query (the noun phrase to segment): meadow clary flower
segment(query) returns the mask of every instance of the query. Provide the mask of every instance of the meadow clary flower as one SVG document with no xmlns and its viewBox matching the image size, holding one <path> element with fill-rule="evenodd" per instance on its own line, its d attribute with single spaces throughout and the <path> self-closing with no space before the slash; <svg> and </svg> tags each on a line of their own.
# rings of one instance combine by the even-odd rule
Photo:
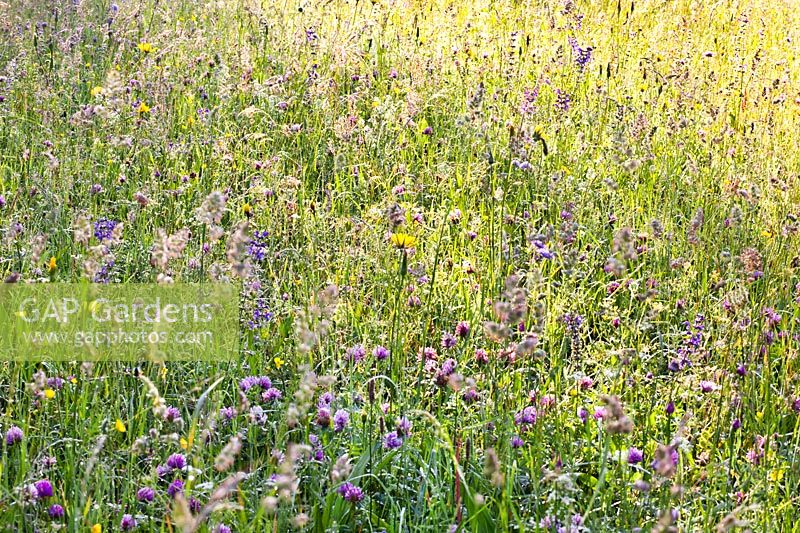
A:
<svg viewBox="0 0 800 533">
<path fill-rule="evenodd" d="M 110 240 L 113 236 L 114 231 L 118 223 L 116 221 L 104 218 L 101 218 L 94 223 L 94 236 L 100 241 Z"/>
</svg>

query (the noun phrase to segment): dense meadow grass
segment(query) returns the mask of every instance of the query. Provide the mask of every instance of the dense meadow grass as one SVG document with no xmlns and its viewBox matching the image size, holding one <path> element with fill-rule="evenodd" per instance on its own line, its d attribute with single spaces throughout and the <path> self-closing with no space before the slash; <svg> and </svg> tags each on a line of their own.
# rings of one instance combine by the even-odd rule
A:
<svg viewBox="0 0 800 533">
<path fill-rule="evenodd" d="M 0 272 L 7 283 L 163 283 L 227 281 L 241 285 L 241 356 L 232 362 L 13 362 L 7 353 L 0 365 L 0 529 L 11 531 L 560 531 L 799 531 L 800 511 L 799 253 L 800 10 L 795 2 L 651 1 L 260 0 L 2 0 L 0 12 Z"/>
</svg>

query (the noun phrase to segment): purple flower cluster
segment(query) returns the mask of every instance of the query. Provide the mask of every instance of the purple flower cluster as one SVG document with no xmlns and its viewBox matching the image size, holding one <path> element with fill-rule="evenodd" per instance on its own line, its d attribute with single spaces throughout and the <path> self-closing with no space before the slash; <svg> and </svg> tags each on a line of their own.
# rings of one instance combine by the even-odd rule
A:
<svg viewBox="0 0 800 533">
<path fill-rule="evenodd" d="M 94 235 L 97 239 L 101 241 L 110 240 L 116 227 L 119 222 L 109 219 L 105 218 L 101 218 L 94 223 Z"/>
<path fill-rule="evenodd" d="M 345 500 L 351 503 L 356 503 L 361 501 L 364 497 L 363 492 L 360 488 L 356 486 L 349 482 L 345 482 L 336 490 Z"/>
</svg>

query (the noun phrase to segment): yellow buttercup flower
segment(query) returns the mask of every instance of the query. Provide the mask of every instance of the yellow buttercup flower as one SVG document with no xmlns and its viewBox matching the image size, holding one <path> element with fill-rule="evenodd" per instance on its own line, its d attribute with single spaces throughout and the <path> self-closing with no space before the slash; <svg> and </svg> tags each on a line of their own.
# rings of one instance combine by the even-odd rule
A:
<svg viewBox="0 0 800 533">
<path fill-rule="evenodd" d="M 147 54 L 153 51 L 153 47 L 151 43 L 145 42 L 140 42 L 137 46 L 138 49 L 142 52 L 146 54 Z"/>
<path fill-rule="evenodd" d="M 189 445 L 187 440 L 186 439 L 186 438 L 181 437 L 179 442 L 180 446 L 183 450 L 187 450 L 187 449 Z"/>
<path fill-rule="evenodd" d="M 51 256 L 51 257 L 48 263 L 48 269 L 50 273 L 54 272 L 56 270 L 57 266 L 57 262 L 55 256 Z"/>
<path fill-rule="evenodd" d="M 118 418 L 115 423 L 115 428 L 118 432 L 123 433 L 127 432 L 126 431 L 126 427 L 122 420 Z"/>
<path fill-rule="evenodd" d="M 391 243 L 397 248 L 406 250 L 414 247 L 417 242 L 417 238 L 411 235 L 402 233 L 396 233 L 391 235 Z"/>
<path fill-rule="evenodd" d="M 278 357 L 275 357 L 273 361 L 275 365 L 276 368 L 279 369 L 285 364 L 285 362 L 282 358 Z"/>
<path fill-rule="evenodd" d="M 91 529 L 91 533 L 102 533 L 102 526 L 99 524 L 94 524 Z"/>
<path fill-rule="evenodd" d="M 141 102 L 137 109 L 138 114 L 142 114 L 149 113 L 151 108 L 144 102 Z"/>
<path fill-rule="evenodd" d="M 55 396 L 55 391 L 51 389 L 45 389 L 44 392 L 44 396 L 48 399 L 53 399 Z"/>
<path fill-rule="evenodd" d="M 102 94 L 103 90 L 104 90 L 102 86 L 96 86 L 91 89 L 90 93 L 92 97 L 96 97 L 101 94 Z"/>
</svg>

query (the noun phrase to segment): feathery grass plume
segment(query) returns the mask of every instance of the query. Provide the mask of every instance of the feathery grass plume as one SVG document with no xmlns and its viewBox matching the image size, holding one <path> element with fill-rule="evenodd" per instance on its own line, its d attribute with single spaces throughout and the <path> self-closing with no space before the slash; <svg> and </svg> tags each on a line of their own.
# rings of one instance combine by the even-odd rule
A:
<svg viewBox="0 0 800 533">
<path fill-rule="evenodd" d="M 241 450 L 241 440 L 237 435 L 231 436 L 231 438 L 215 459 L 214 465 L 216 470 L 220 472 L 226 471 L 231 468 L 237 456 Z"/>
<path fill-rule="evenodd" d="M 158 228 L 156 234 L 156 238 L 151 251 L 151 264 L 155 267 L 162 273 L 166 273 L 169 266 L 170 261 L 177 259 L 181 256 L 189 241 L 192 232 L 187 228 L 183 228 L 170 236 L 164 229 Z"/>
<path fill-rule="evenodd" d="M 500 460 L 496 452 L 493 448 L 487 448 L 484 452 L 484 475 L 494 487 L 499 488 L 504 484 L 505 480 Z"/>
<path fill-rule="evenodd" d="M 158 419 L 162 419 L 165 415 L 167 411 L 167 406 L 154 383 L 146 376 L 140 372 L 139 377 L 145 384 L 147 388 L 147 398 L 151 401 L 153 414 Z"/>
<path fill-rule="evenodd" d="M 229 236 L 226 246 L 226 258 L 233 274 L 240 278 L 246 278 L 250 273 L 252 269 L 252 264 L 247 253 L 248 245 L 251 239 L 249 222 L 245 220 L 237 224 Z"/>
<path fill-rule="evenodd" d="M 605 420 L 605 426 L 607 431 L 611 434 L 624 434 L 631 433 L 633 429 L 632 421 L 627 417 L 623 409 L 621 401 L 615 396 L 604 396 L 603 401 L 606 407 L 607 418 Z"/>
</svg>

